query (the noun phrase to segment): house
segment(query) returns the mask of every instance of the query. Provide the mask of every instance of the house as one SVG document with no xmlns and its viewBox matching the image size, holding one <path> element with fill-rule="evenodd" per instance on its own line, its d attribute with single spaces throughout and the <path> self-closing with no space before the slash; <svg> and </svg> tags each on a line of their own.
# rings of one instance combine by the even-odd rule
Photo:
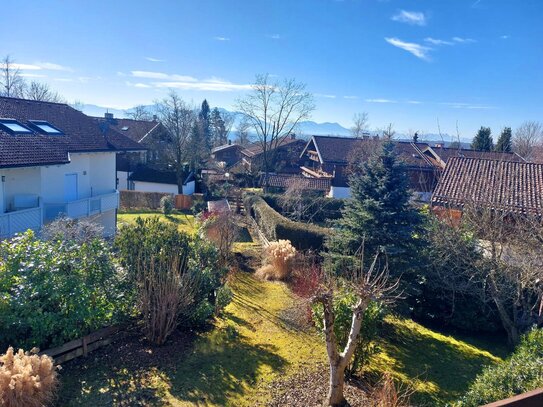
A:
<svg viewBox="0 0 543 407">
<path fill-rule="evenodd" d="M 27 229 L 39 230 L 43 224 L 62 216 L 73 218 L 89 218 L 104 226 L 104 235 L 111 235 L 115 233 L 118 198 L 116 187 L 116 153 L 143 150 L 140 145 L 112 128 L 106 129 L 100 127 L 95 120 L 65 104 L 35 101 L 0 96 L 0 238 L 8 238 Z"/>
<path fill-rule="evenodd" d="M 230 167 L 237 163 L 241 160 L 241 152 L 243 149 L 242 145 L 229 143 L 224 145 L 213 148 L 211 152 L 211 158 L 217 163 L 224 163 L 223 165 L 219 165 L 224 169 Z"/>
<path fill-rule="evenodd" d="M 274 172 L 281 173 L 299 173 L 299 157 L 306 144 L 305 140 L 297 139 L 293 133 L 279 142 L 275 148 L 274 161 L 271 165 Z M 263 163 L 263 147 L 262 143 L 255 143 L 241 150 L 241 161 L 246 170 L 251 171 L 259 171 Z M 272 144 L 268 142 L 268 151 L 271 155 Z"/>
<path fill-rule="evenodd" d="M 543 216 L 543 164 L 529 163 L 522 161 L 508 161 L 496 159 L 457 157 L 450 157 L 444 171 L 432 196 L 432 209 L 440 216 L 446 215 L 457 222 L 460 218 L 462 211 L 468 205 L 492 210 L 507 214 L 539 216 Z"/>
<path fill-rule="evenodd" d="M 295 186 L 298 191 L 308 191 L 319 193 L 325 195 L 329 193 L 331 185 L 331 179 L 327 178 L 310 178 L 299 175 L 291 174 L 268 174 L 262 176 L 261 185 L 266 188 L 279 192 L 284 192 L 290 187 Z"/>
<path fill-rule="evenodd" d="M 115 118 L 112 113 L 105 113 L 103 117 L 95 117 L 101 128 L 106 129 L 110 128 L 124 135 L 145 148 L 145 152 L 125 152 L 117 154 L 117 162 L 116 166 L 118 185 L 118 190 L 134 190 L 133 186 L 129 180 L 130 175 L 141 165 L 152 165 L 156 163 L 160 163 L 166 161 L 167 137 L 167 132 L 163 125 L 157 119 L 155 115 L 152 120 L 139 120 L 123 118 Z"/>
<path fill-rule="evenodd" d="M 331 184 L 328 196 L 338 198 L 350 198 L 350 189 L 348 184 L 349 170 L 349 161 L 356 156 L 369 156 L 373 150 L 379 145 L 380 141 L 374 138 L 367 137 L 363 138 L 353 138 L 334 136 L 313 136 L 306 145 L 301 155 L 302 164 L 300 168 L 303 175 L 309 178 L 329 179 Z M 402 141 L 394 141 L 394 148 L 399 157 L 406 165 L 411 189 L 415 192 L 418 200 L 429 201 L 431 194 L 437 182 L 437 176 L 438 167 L 422 151 L 428 147 L 428 144 Z"/>
<path fill-rule="evenodd" d="M 449 148 L 445 147 L 440 144 L 433 146 L 428 146 L 422 149 L 423 154 L 430 159 L 435 166 L 444 169 L 449 158 L 454 157 L 483 158 L 493 160 L 500 160 L 520 162 L 525 162 L 526 160 L 516 153 L 510 152 L 504 152 L 484 151 L 459 148 Z"/>
<path fill-rule="evenodd" d="M 179 189 L 177 179 L 177 175 L 175 171 L 156 168 L 148 165 L 140 165 L 136 170 L 132 172 L 128 179 L 128 180 L 131 185 L 131 190 L 146 192 L 157 192 L 177 194 L 179 193 Z M 194 194 L 196 181 L 194 173 L 190 172 L 183 182 L 181 194 L 186 195 L 190 195 Z"/>
</svg>

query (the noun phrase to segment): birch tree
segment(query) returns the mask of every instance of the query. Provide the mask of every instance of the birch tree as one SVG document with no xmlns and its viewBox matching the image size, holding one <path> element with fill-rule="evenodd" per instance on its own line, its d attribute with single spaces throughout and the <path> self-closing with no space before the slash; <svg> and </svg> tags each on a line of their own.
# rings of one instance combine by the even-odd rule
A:
<svg viewBox="0 0 543 407">
<path fill-rule="evenodd" d="M 23 97 L 24 93 L 25 83 L 24 79 L 21 75 L 20 69 L 13 59 L 7 54 L 0 62 L 0 95 L 8 97 Z"/>
</svg>

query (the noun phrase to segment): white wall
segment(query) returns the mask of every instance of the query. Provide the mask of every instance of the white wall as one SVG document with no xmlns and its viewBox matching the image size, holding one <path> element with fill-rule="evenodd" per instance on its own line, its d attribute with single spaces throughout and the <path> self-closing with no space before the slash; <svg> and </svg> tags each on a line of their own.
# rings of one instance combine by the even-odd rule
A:
<svg viewBox="0 0 543 407">
<path fill-rule="evenodd" d="M 0 187 L 3 191 L 2 203 L 0 205 L 3 209 L 0 213 L 7 211 L 14 210 L 13 205 L 13 195 L 26 194 L 41 195 L 41 167 L 28 167 L 26 168 L 17 168 L 0 170 L 0 176 L 4 176 L 5 180 Z"/>
<path fill-rule="evenodd" d="M 331 187 L 330 191 L 328 195 L 329 197 L 341 199 L 342 198 L 351 198 L 351 192 L 349 187 L 337 187 L 331 186 Z"/>
<path fill-rule="evenodd" d="M 116 231 L 116 221 L 115 210 L 111 210 L 98 215 L 93 216 L 87 219 L 100 224 L 103 228 L 103 234 L 107 237 L 114 236 Z"/>
<path fill-rule="evenodd" d="M 134 191 L 151 192 L 158 192 L 178 194 L 178 186 L 174 184 L 155 183 L 151 182 L 134 181 Z"/>
<path fill-rule="evenodd" d="M 108 152 L 106 153 L 94 153 L 89 156 L 90 183 L 91 191 L 93 196 L 99 195 L 111 192 L 116 189 L 116 153 L 112 152 Z"/>
<path fill-rule="evenodd" d="M 128 177 L 132 174 L 131 172 L 121 171 L 117 171 L 118 186 L 117 189 L 120 190 L 127 190 L 129 189 L 128 185 Z"/>
</svg>

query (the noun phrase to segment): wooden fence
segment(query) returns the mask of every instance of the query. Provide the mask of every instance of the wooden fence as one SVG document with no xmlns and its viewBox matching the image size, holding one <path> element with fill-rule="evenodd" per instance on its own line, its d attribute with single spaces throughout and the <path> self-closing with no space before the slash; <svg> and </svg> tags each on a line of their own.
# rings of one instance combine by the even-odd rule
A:
<svg viewBox="0 0 543 407">
<path fill-rule="evenodd" d="M 120 326 L 113 326 L 111 327 L 107 327 L 91 333 L 81 338 L 73 340 L 64 344 L 61 346 L 43 351 L 39 353 L 40 355 L 45 354 L 53 358 L 56 364 L 59 364 L 81 356 L 85 356 L 89 353 L 112 342 L 116 334 L 120 332 Z"/>
</svg>

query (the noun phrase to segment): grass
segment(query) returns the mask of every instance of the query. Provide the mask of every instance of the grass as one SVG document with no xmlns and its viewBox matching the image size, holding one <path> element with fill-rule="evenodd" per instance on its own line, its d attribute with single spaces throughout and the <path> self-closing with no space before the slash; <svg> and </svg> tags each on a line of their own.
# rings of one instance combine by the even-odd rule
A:
<svg viewBox="0 0 543 407">
<path fill-rule="evenodd" d="M 193 214 L 187 211 L 175 211 L 169 215 L 165 215 L 160 212 L 160 211 L 146 210 L 142 211 L 125 211 L 118 214 L 118 224 L 127 223 L 134 223 L 138 217 L 147 218 L 157 216 L 163 221 L 173 223 L 177 225 L 179 230 L 188 233 L 195 233 L 197 229 L 197 225 Z"/>
<path fill-rule="evenodd" d="M 415 390 L 414 400 L 417 405 L 441 405 L 456 400 L 465 393 L 469 385 L 481 370 L 483 366 L 499 362 L 507 353 L 505 345 L 487 338 L 464 338 L 454 337 L 431 330 L 409 319 L 388 316 L 385 320 L 384 339 L 379 342 L 379 346 L 382 351 L 373 361 L 369 370 L 375 372 L 389 371 L 392 376 L 409 387 Z"/>
</svg>

